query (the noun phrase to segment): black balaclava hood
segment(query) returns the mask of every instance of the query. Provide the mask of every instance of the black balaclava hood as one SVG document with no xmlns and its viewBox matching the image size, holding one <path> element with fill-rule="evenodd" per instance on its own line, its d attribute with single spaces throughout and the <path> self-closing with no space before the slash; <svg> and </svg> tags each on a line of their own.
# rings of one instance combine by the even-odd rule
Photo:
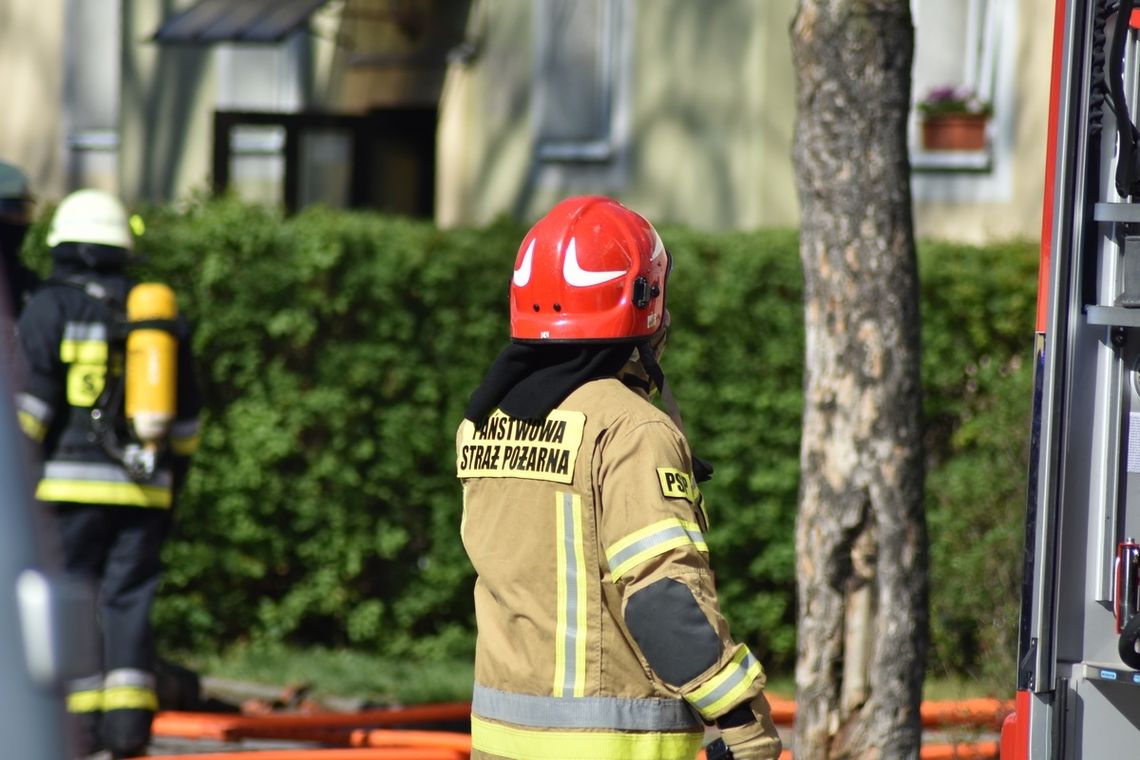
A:
<svg viewBox="0 0 1140 760">
<path fill-rule="evenodd" d="M 131 253 L 127 248 L 91 243 L 62 242 L 50 250 L 54 265 L 57 269 L 69 271 L 84 270 L 103 272 L 114 272 L 121 271 L 131 259 Z"/>
<path fill-rule="evenodd" d="M 542 420 L 574 390 L 590 380 L 617 376 L 632 354 L 635 345 L 629 343 L 621 344 L 546 343 L 540 344 L 510 343 L 496 358 L 478 388 L 472 393 L 465 414 L 468 419 L 480 424 L 497 407 L 512 417 L 528 420 Z"/>
<path fill-rule="evenodd" d="M 533 344 L 511 343 L 499 354 L 479 386 L 472 394 L 464 415 L 479 426 L 496 407 L 512 417 L 527 420 L 542 420 L 574 390 L 590 380 L 618 376 L 629 362 L 635 348 L 639 349 L 640 361 L 651 381 L 661 393 L 671 418 L 684 435 L 684 430 L 679 411 L 649 339 L 637 344 L 630 343 L 614 344 Z M 694 475 L 699 483 L 712 478 L 712 464 L 692 454 Z"/>
</svg>

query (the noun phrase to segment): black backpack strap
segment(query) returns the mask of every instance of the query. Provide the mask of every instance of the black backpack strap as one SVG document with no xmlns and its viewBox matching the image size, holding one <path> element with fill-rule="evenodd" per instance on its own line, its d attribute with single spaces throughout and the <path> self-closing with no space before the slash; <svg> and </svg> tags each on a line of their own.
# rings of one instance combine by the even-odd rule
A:
<svg viewBox="0 0 1140 760">
<path fill-rule="evenodd" d="M 114 321 L 108 325 L 111 337 L 117 340 L 124 340 L 131 331 L 142 329 L 158 329 L 166 331 L 179 339 L 186 337 L 184 323 L 176 319 L 156 319 L 128 321 L 125 303 L 108 289 L 99 283 L 84 276 L 75 275 L 64 277 L 52 277 L 44 282 L 49 285 L 59 285 L 79 289 L 87 296 L 109 307 L 115 315 Z"/>
<path fill-rule="evenodd" d="M 90 298 L 110 308 L 115 316 L 116 321 L 126 323 L 126 310 L 124 301 L 100 283 L 82 275 L 72 275 L 68 276 L 51 276 L 43 282 L 44 286 L 58 286 L 69 287 L 80 291 Z"/>
</svg>

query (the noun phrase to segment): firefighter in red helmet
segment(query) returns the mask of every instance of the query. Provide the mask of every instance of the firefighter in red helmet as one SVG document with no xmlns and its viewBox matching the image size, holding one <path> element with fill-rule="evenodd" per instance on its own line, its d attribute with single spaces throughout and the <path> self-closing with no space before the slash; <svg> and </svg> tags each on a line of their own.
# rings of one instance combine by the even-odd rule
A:
<svg viewBox="0 0 1140 760">
<path fill-rule="evenodd" d="M 698 484 L 712 469 L 692 455 L 658 361 L 668 323 L 666 292 L 671 259 L 656 231 L 644 218 L 610 198 L 574 197 L 559 203 L 527 233 L 518 252 L 510 287 L 511 341 L 472 396 L 457 435 L 457 473 L 463 484 L 462 541 L 478 575 L 475 590 L 478 632 L 472 712 L 473 758 L 692 760 L 709 724 L 716 725 L 736 760 L 777 759 L 781 746 L 763 691 L 765 677 L 760 664 L 744 645 L 734 641 L 719 607 L 705 537 L 707 518 Z M 655 386 L 672 413 L 664 414 L 648 398 Z"/>
</svg>

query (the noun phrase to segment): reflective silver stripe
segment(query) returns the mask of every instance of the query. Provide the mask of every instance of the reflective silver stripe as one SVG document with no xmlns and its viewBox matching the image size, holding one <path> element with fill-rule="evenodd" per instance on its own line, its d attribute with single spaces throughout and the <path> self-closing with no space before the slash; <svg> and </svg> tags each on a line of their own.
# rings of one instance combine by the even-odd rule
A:
<svg viewBox="0 0 1140 760">
<path fill-rule="evenodd" d="M 750 673 L 754 668 L 759 670 L 760 664 L 750 652 L 746 652 L 740 662 L 730 662 L 726 668 L 727 672 L 724 681 L 720 683 L 710 692 L 690 701 L 699 711 L 704 712 L 724 697 L 728 693 L 745 687 L 755 677 L 755 673 Z"/>
<path fill-rule="evenodd" d="M 676 544 L 678 539 L 685 539 L 684 543 L 691 543 L 702 549 L 707 549 L 704 537 L 699 529 L 685 527 L 679 522 L 642 538 L 612 554 L 606 556 L 615 577 L 620 577 L 627 570 L 626 563 L 635 557 L 665 543 L 672 541 Z"/>
<path fill-rule="evenodd" d="M 103 680 L 103 685 L 105 689 L 124 687 L 133 687 L 154 690 L 156 683 L 155 675 L 142 670 L 130 668 L 122 668 L 109 671 Z"/>
<path fill-rule="evenodd" d="M 628 731 L 700 731 L 704 726 L 684 700 L 660 699 L 642 699 L 596 696 L 572 698 L 518 694 L 493 689 L 475 683 L 471 711 L 481 717 L 522 726 L 557 729 L 562 728 L 623 730 Z"/>
<path fill-rule="evenodd" d="M 71 693 L 102 690 L 104 679 L 103 674 L 98 674 L 77 679 L 67 681 L 66 686 L 66 692 Z"/>
<path fill-rule="evenodd" d="M 52 406 L 48 403 L 37 397 L 28 393 L 19 393 L 16 398 L 16 402 L 18 410 L 30 415 L 42 423 L 47 424 L 53 415 Z"/>
<path fill-rule="evenodd" d="M 69 321 L 64 325 L 63 338 L 64 341 L 106 341 L 108 336 L 106 325 L 100 322 L 75 322 Z"/>
<path fill-rule="evenodd" d="M 110 464 L 50 461 L 45 464 L 43 472 L 43 480 L 80 481 L 136 484 L 120 465 Z M 173 480 L 170 470 L 161 470 L 156 472 L 152 478 L 144 485 L 163 487 L 171 487 Z"/>
<path fill-rule="evenodd" d="M 558 602 L 559 607 L 555 659 L 555 679 L 553 694 L 568 697 L 583 697 L 585 686 L 585 638 L 588 634 L 586 615 L 586 590 L 580 569 L 584 561 L 582 547 L 581 498 L 573 493 L 555 492 L 558 503 L 557 527 Z"/>
</svg>

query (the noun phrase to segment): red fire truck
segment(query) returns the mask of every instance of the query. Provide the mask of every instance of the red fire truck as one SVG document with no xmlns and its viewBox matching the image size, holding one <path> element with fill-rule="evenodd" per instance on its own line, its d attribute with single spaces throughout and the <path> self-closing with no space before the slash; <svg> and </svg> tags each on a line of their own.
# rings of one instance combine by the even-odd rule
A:
<svg viewBox="0 0 1140 760">
<path fill-rule="evenodd" d="M 1139 757 L 1140 719 L 1140 545 L 1140 133 L 1131 114 L 1140 113 L 1140 10 L 1134 10 L 1135 0 L 1056 0 L 1049 134 L 1036 333 L 1036 355 L 1019 644 L 1016 710 L 1002 729 L 1002 760 Z"/>
</svg>

